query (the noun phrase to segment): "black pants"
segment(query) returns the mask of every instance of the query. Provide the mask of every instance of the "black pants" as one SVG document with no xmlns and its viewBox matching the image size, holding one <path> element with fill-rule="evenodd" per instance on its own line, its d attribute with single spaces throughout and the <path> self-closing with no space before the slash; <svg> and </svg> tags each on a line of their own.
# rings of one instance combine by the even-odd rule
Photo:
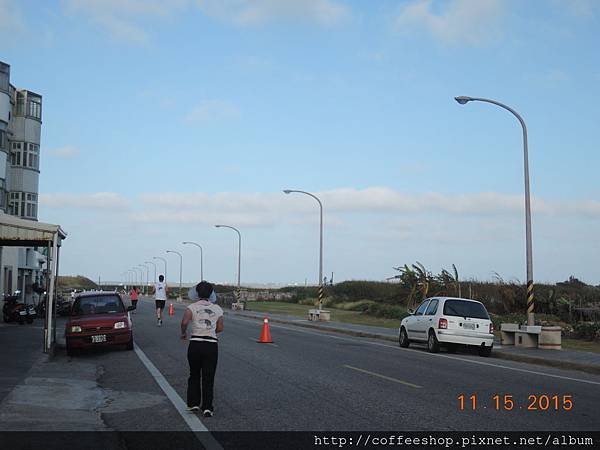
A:
<svg viewBox="0 0 600 450">
<path fill-rule="evenodd" d="M 187 354 L 190 370 L 190 374 L 188 379 L 187 402 L 187 406 L 200 406 L 202 411 L 208 409 L 213 411 L 213 396 L 214 380 L 218 357 L 218 344 L 212 342 L 190 341 Z"/>
<path fill-rule="evenodd" d="M 138 300 L 131 300 L 132 306 L 134 306 L 134 308 L 137 308 L 137 304 Z"/>
</svg>

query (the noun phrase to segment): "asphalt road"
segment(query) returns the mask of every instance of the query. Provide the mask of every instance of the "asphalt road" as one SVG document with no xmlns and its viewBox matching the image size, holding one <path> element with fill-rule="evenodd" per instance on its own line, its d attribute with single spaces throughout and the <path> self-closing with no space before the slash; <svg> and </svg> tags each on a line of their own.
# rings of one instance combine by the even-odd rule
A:
<svg viewBox="0 0 600 450">
<path fill-rule="evenodd" d="M 422 348 L 401 349 L 392 343 L 338 335 L 271 323 L 271 332 L 275 344 L 258 344 L 262 322 L 226 314 L 224 332 L 220 335 L 219 358 L 215 387 L 215 417 L 199 419 L 210 431 L 323 430 L 499 430 L 599 430 L 597 410 L 600 400 L 600 377 L 586 374 L 470 355 L 429 354 Z M 150 374 L 133 352 L 119 351 L 81 355 L 88 361 L 100 359 L 104 370 L 99 382 L 104 389 L 146 391 L 148 405 L 140 404 L 138 408 L 104 413 L 103 418 L 111 428 L 122 430 L 181 430 L 187 427 L 169 401 L 158 401 L 159 389 Z M 175 304 L 176 315 L 165 318 L 163 327 L 156 327 L 152 302 L 144 299 L 133 317 L 136 343 L 181 398 L 185 400 L 188 369 L 186 355 L 187 343 L 179 340 L 179 323 L 185 306 Z M 529 395 L 560 395 L 571 395 L 573 405 L 571 411 L 559 410 L 528 410 Z M 513 396 L 514 406 L 510 411 L 496 410 L 493 398 L 496 394 Z M 470 395 L 477 395 L 477 409 L 471 410 Z M 461 411 L 458 397 L 465 394 L 465 410 Z"/>
</svg>

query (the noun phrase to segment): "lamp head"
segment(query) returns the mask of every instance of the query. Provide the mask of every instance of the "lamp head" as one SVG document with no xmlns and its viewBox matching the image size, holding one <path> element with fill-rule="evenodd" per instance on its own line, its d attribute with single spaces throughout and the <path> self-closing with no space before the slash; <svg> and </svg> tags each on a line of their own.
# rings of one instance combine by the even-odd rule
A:
<svg viewBox="0 0 600 450">
<path fill-rule="evenodd" d="M 463 105 L 472 100 L 472 98 L 467 96 L 459 96 L 455 97 L 455 99 L 459 104 Z"/>
<path fill-rule="evenodd" d="M 219 228 L 223 226 L 221 225 L 215 225 L 215 227 Z"/>
<path fill-rule="evenodd" d="M 292 191 L 288 189 L 286 189 L 282 191 L 286 194 L 290 194 Z"/>
</svg>

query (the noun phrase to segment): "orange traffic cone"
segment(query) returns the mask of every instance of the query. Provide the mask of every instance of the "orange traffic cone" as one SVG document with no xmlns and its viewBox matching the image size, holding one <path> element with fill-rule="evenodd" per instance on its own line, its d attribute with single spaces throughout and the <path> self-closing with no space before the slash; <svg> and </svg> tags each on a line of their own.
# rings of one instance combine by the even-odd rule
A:
<svg viewBox="0 0 600 450">
<path fill-rule="evenodd" d="M 171 302 L 168 310 L 168 312 L 169 316 L 173 316 L 174 314 L 174 308 L 172 303 Z"/>
<path fill-rule="evenodd" d="M 273 343 L 270 333 L 268 319 L 266 316 L 263 321 L 263 326 L 260 338 L 257 343 Z"/>
</svg>

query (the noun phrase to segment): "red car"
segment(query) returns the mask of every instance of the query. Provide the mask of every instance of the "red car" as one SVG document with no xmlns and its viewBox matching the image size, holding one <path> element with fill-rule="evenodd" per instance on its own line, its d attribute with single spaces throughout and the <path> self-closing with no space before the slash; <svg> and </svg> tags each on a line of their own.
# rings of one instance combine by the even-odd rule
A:
<svg viewBox="0 0 600 450">
<path fill-rule="evenodd" d="M 72 307 L 70 316 L 66 326 L 65 332 L 67 353 L 71 355 L 79 349 L 103 346 L 122 345 L 129 350 L 133 350 L 133 339 L 132 324 L 129 313 L 133 309 L 132 305 L 126 309 L 119 294 L 114 292 L 83 292 L 76 297 Z"/>
</svg>

